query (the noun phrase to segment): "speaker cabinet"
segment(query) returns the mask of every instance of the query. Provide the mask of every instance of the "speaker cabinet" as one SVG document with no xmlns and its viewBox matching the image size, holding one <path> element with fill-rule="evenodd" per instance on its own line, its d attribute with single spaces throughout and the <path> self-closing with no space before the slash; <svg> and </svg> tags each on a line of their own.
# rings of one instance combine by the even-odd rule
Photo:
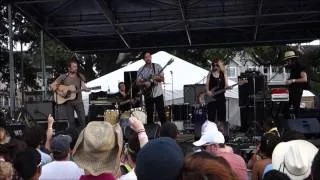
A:
<svg viewBox="0 0 320 180">
<path fill-rule="evenodd" d="M 88 122 L 93 121 L 104 121 L 104 114 L 105 110 L 112 109 L 115 107 L 111 105 L 90 105 L 89 107 L 88 118 L 89 116 Z"/>
<path fill-rule="evenodd" d="M 193 84 L 191 85 L 184 85 L 184 103 L 195 104 L 199 103 L 198 99 L 200 94 L 205 92 L 205 84 Z"/>
<path fill-rule="evenodd" d="M 262 94 L 264 94 L 265 89 L 266 91 L 265 84 L 265 76 L 261 75 L 255 75 L 248 73 L 243 73 L 242 75 L 237 78 L 240 80 L 244 79 L 248 80 L 248 83 L 242 84 L 244 85 L 239 86 L 239 105 L 240 107 L 253 105 L 253 95 Z"/>
<path fill-rule="evenodd" d="M 31 116 L 33 120 L 46 120 L 49 114 L 53 114 L 53 104 L 50 100 L 49 102 L 43 102 L 29 103 L 25 105 L 26 112 Z"/>
</svg>

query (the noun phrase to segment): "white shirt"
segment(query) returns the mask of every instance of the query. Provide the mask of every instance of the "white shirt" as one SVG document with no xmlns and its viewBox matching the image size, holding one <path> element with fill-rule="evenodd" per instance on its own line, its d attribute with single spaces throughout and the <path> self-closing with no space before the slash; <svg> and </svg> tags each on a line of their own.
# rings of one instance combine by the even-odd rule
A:
<svg viewBox="0 0 320 180">
<path fill-rule="evenodd" d="M 39 149 L 36 150 L 40 153 L 41 157 L 41 165 L 44 165 L 51 162 L 52 160 L 51 156 L 43 152 Z"/>
<path fill-rule="evenodd" d="M 138 74 L 138 79 L 142 80 L 146 80 L 147 79 L 152 75 L 159 74 L 162 68 L 159 64 L 153 63 L 154 64 L 154 68 L 153 70 L 153 65 L 149 66 L 142 66 L 139 70 L 137 74 Z M 162 83 L 158 83 L 157 85 L 152 88 L 152 94 L 153 98 L 155 98 L 159 96 L 163 95 Z"/>
<path fill-rule="evenodd" d="M 130 172 L 120 177 L 119 180 L 137 180 L 137 177 L 133 168 Z"/>
<path fill-rule="evenodd" d="M 84 170 L 78 167 L 74 162 L 70 161 L 54 161 L 50 163 L 49 163 L 42 167 L 42 173 L 39 179 L 42 180 L 76 180 L 80 179 L 81 176 L 84 175 Z"/>
</svg>

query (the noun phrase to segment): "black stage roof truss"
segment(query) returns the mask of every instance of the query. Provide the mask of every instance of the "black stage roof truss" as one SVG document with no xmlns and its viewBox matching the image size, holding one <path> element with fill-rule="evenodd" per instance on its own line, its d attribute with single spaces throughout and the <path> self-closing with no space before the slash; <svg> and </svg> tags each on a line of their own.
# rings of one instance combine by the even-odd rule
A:
<svg viewBox="0 0 320 180">
<path fill-rule="evenodd" d="M 159 48 L 202 47 L 222 47 L 289 43 L 314 40 L 320 37 L 320 0 L 280 0 L 276 1 L 266 0 L 143 0 L 27 0 L 14 0 L 14 6 L 40 26 L 48 33 L 55 37 L 73 51 L 80 52 L 119 51 Z"/>
</svg>

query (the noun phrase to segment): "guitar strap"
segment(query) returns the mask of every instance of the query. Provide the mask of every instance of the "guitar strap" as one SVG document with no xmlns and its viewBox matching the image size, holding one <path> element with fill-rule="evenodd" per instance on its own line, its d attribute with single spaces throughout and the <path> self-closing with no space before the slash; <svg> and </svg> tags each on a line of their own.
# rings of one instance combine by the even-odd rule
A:
<svg viewBox="0 0 320 180">
<path fill-rule="evenodd" d="M 152 63 L 153 69 L 153 75 L 157 74 L 155 72 L 155 65 L 156 64 Z"/>
</svg>

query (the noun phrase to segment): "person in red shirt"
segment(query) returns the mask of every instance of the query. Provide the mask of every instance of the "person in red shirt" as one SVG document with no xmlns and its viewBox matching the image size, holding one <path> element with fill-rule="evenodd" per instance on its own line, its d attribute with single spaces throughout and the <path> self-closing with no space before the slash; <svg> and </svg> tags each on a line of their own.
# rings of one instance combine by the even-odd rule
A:
<svg viewBox="0 0 320 180">
<path fill-rule="evenodd" d="M 216 156 L 222 157 L 228 162 L 232 169 L 239 179 L 240 180 L 247 180 L 248 176 L 246 164 L 244 160 L 240 155 L 234 154 L 232 149 L 225 145 L 225 139 L 222 133 L 215 128 L 211 128 L 209 127 L 205 128 L 200 139 L 192 144 L 196 145 L 194 146 L 199 146 L 204 148 L 204 150 Z"/>
</svg>

